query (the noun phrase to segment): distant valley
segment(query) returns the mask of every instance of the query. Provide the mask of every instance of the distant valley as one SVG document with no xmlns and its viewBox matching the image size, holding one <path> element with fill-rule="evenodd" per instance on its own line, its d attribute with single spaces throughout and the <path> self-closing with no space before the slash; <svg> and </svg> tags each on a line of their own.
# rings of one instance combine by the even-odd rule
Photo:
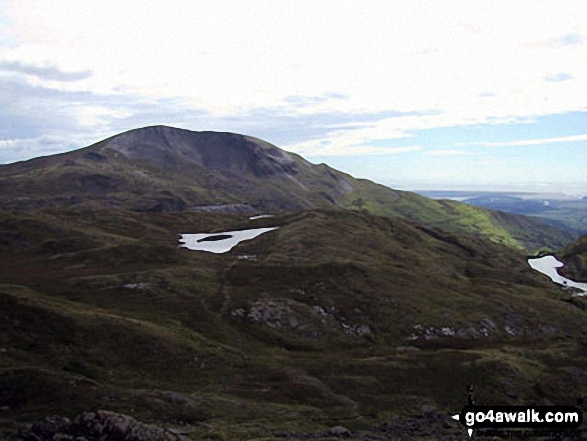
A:
<svg viewBox="0 0 587 441">
<path fill-rule="evenodd" d="M 587 230 L 587 197 L 572 197 L 561 194 L 537 193 L 502 192 L 451 191 L 450 191 L 418 191 L 419 194 L 436 199 L 442 199 L 457 200 L 475 206 L 517 214 L 536 217 L 552 224 L 566 229 L 574 234 L 584 234 Z"/>
</svg>

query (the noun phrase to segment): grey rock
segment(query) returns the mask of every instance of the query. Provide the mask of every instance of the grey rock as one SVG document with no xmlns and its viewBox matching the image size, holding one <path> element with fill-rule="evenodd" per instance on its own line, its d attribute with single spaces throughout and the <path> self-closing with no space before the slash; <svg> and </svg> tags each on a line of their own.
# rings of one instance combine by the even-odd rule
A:
<svg viewBox="0 0 587 441">
<path fill-rule="evenodd" d="M 341 438 L 349 438 L 352 436 L 352 432 L 346 428 L 342 426 L 333 426 L 335 427 L 331 427 L 328 431 L 328 435 Z"/>
<path fill-rule="evenodd" d="M 171 430 L 140 422 L 130 416 L 108 411 L 99 411 L 81 414 L 72 421 L 66 418 L 58 417 L 50 417 L 41 422 L 33 424 L 30 428 L 24 431 L 20 436 L 26 441 L 80 441 L 103 440 L 130 441 L 190 441 L 190 439 Z"/>
</svg>

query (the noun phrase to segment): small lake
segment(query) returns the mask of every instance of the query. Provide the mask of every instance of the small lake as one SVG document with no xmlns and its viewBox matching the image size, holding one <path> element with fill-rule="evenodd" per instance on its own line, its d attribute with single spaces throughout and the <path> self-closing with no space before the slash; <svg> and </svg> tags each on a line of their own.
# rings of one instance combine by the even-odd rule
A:
<svg viewBox="0 0 587 441">
<path fill-rule="evenodd" d="M 249 217 L 249 220 L 254 220 L 266 218 L 272 218 L 275 216 L 272 214 L 260 214 L 255 216 Z"/>
<path fill-rule="evenodd" d="M 528 259 L 528 263 L 533 269 L 542 273 L 550 277 L 552 281 L 565 287 L 572 287 L 583 291 L 581 296 L 587 295 L 587 283 L 579 283 L 566 278 L 558 274 L 557 269 L 565 265 L 553 256 L 544 256 L 544 257 L 532 259 Z"/>
<path fill-rule="evenodd" d="M 259 228 L 243 230 L 231 231 L 212 233 L 180 234 L 180 246 L 188 249 L 216 253 L 224 253 L 229 251 L 235 246 L 242 241 L 253 239 L 261 234 L 277 229 L 279 227 L 269 227 L 267 228 Z"/>
</svg>

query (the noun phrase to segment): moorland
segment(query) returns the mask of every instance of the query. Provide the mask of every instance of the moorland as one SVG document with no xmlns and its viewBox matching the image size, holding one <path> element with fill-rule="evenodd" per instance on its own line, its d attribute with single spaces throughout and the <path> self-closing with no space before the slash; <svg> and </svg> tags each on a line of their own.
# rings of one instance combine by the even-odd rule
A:
<svg viewBox="0 0 587 441">
<path fill-rule="evenodd" d="M 55 436 L 117 436 L 130 439 L 186 439 L 462 439 L 465 430 L 449 416 L 460 411 L 467 399 L 467 386 L 474 385 L 478 404 L 573 404 L 587 394 L 587 302 L 528 267 L 527 256 L 552 252 L 566 264 L 562 271 L 574 280 L 587 282 L 587 238 L 537 219 L 394 190 L 309 161 L 257 139 L 234 134 L 188 131 L 159 126 L 127 132 L 77 151 L 0 166 L 0 370 L 0 431 L 7 438 L 51 439 Z M 229 231 L 279 226 L 222 254 L 180 248 L 178 234 Z"/>
</svg>

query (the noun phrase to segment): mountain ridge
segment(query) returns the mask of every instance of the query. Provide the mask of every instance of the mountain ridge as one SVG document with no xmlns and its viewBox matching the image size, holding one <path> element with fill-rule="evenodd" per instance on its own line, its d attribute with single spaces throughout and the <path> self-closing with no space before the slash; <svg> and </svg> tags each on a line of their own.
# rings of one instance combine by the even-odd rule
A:
<svg viewBox="0 0 587 441">
<path fill-rule="evenodd" d="M 484 235 L 497 242 L 504 243 L 519 249 L 536 250 L 545 247 L 556 250 L 572 240 L 571 235 L 557 228 L 527 217 L 509 215 L 450 201 L 437 201 L 412 193 L 392 189 L 365 179 L 359 179 L 323 164 L 315 165 L 294 153 L 287 152 L 265 141 L 248 136 L 224 132 L 197 132 L 165 126 L 151 126 L 125 132 L 76 151 L 38 158 L 23 162 L 0 166 L 0 209 L 23 210 L 53 207 L 117 207 L 140 211 L 180 211 L 215 207 L 221 211 L 223 206 L 240 207 L 251 212 L 297 211 L 311 209 L 350 209 L 427 224 L 458 234 Z"/>
</svg>

